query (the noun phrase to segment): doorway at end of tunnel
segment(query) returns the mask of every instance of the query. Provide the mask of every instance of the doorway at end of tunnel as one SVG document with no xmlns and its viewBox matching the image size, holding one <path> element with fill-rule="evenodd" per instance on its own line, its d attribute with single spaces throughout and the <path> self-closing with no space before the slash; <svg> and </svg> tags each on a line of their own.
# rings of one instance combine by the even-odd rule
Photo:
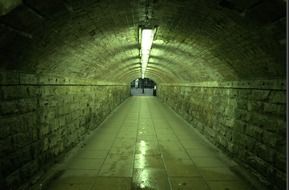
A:
<svg viewBox="0 0 289 190">
<path fill-rule="evenodd" d="M 131 85 L 130 93 L 131 91 L 131 96 L 156 96 L 157 94 L 157 84 L 152 80 L 148 78 L 143 78 L 145 79 L 139 78 L 136 79 L 132 81 L 130 87 Z"/>
</svg>

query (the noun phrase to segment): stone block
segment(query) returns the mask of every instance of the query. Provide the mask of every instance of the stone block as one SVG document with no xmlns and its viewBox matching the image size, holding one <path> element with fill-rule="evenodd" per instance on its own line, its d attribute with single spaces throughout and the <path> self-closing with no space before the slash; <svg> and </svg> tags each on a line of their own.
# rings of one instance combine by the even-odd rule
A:
<svg viewBox="0 0 289 190">
<path fill-rule="evenodd" d="M 54 107 L 58 106 L 59 101 L 58 97 L 52 96 L 46 96 L 40 99 L 39 100 L 39 106 L 44 109 L 49 109 L 50 107 Z"/>
<path fill-rule="evenodd" d="M 246 110 L 247 108 L 247 101 L 240 99 L 236 99 L 237 105 L 236 107 L 239 109 L 241 109 Z"/>
<path fill-rule="evenodd" d="M 12 145 L 17 148 L 20 148 L 25 146 L 31 143 L 32 143 L 32 139 L 30 134 L 26 132 L 27 133 L 22 133 L 16 134 L 12 136 L 12 143 L 13 141 Z"/>
<path fill-rule="evenodd" d="M 48 137 L 45 137 L 44 139 L 43 137 L 42 144 L 43 142 L 42 147 L 42 151 L 45 151 L 49 149 L 49 145 L 50 141 Z"/>
<path fill-rule="evenodd" d="M 274 164 L 275 167 L 279 169 L 279 170 L 285 172 L 286 170 L 286 166 L 285 168 L 287 160 L 286 155 L 285 153 L 276 153 L 276 158 Z"/>
<path fill-rule="evenodd" d="M 267 119 L 263 120 L 263 122 L 259 124 L 265 129 L 263 130 L 265 130 L 273 132 L 278 132 L 275 134 L 281 135 L 285 133 L 284 129 L 286 129 L 286 123 L 283 119 L 275 118 L 274 119 L 272 118 L 267 117 Z"/>
<path fill-rule="evenodd" d="M 39 155 L 41 154 L 41 140 L 37 140 L 39 141 L 36 141 L 29 145 L 29 147 L 32 159 L 35 160 L 37 160 Z"/>
<path fill-rule="evenodd" d="M 8 155 L 8 159 L 10 159 L 13 164 L 14 168 L 18 168 L 22 166 L 25 163 L 32 159 L 31 153 L 30 151 L 30 147 L 28 146 L 22 146 L 21 149 L 17 149 L 16 151 L 11 154 Z"/>
<path fill-rule="evenodd" d="M 10 85 L 15 84 L 19 84 L 19 73 L 15 72 L 0 72 L 0 84 L 6 85 L 8 84 Z"/>
<path fill-rule="evenodd" d="M 21 93 L 21 88 L 18 86 L 1 86 L 2 95 L 2 99 L 7 100 L 15 100 L 21 98 L 26 96 Z"/>
<path fill-rule="evenodd" d="M 276 123 L 277 119 L 275 117 L 266 115 L 256 112 L 251 112 L 250 115 L 250 120 L 248 122 L 252 124 L 260 127 L 261 128 L 268 128 L 268 129 L 272 128 L 272 130 L 277 130 L 273 128 L 278 128 L 274 126 L 276 126 Z"/>
<path fill-rule="evenodd" d="M 36 84 L 38 83 L 37 76 L 34 74 L 19 73 L 19 83 L 22 84 L 30 84 L 34 85 L 32 84 Z"/>
<path fill-rule="evenodd" d="M 264 144 L 265 144 L 270 147 L 272 147 L 272 148 L 276 146 L 278 140 L 278 136 L 275 134 L 277 133 L 273 133 L 268 131 L 264 131 L 263 134 L 263 140 L 262 140 Z"/>
<path fill-rule="evenodd" d="M 13 147 L 12 144 L 12 137 L 10 136 L 6 137 L 5 139 L 1 139 L 0 142 L 0 154 L 2 155 L 6 155 L 14 151 L 15 151 L 14 145 Z M 11 146 L 8 146 L 9 145 Z"/>
<path fill-rule="evenodd" d="M 276 170 L 276 172 L 274 176 L 275 176 L 275 181 L 276 181 L 275 185 L 276 185 L 278 189 L 286 189 L 286 183 L 288 179 L 286 175 L 287 174 L 282 171 L 278 170 Z"/>
<path fill-rule="evenodd" d="M 264 101 L 268 99 L 269 97 L 270 91 L 268 90 L 252 90 L 252 95 L 251 93 L 250 99 L 255 100 L 260 100 Z"/>
<path fill-rule="evenodd" d="M 275 157 L 275 153 L 274 149 L 269 149 L 271 148 L 265 147 L 267 146 L 261 143 L 256 143 L 256 145 L 253 151 L 255 152 L 251 155 L 254 155 L 259 158 L 257 159 L 261 162 L 259 163 L 263 163 L 267 165 L 273 164 Z M 264 168 L 263 171 L 265 171 Z M 264 164 L 259 164 L 262 165 Z M 264 163 L 265 162 L 267 163 Z"/>
<path fill-rule="evenodd" d="M 263 110 L 264 108 L 264 104 L 262 102 L 258 101 L 248 101 L 247 104 L 247 110 L 250 112 L 259 112 Z"/>
<path fill-rule="evenodd" d="M 258 171 L 258 173 L 262 173 L 263 175 L 267 173 L 268 164 L 263 160 L 257 156 L 256 156 L 252 154 L 248 157 L 248 163 L 253 169 Z"/>
<path fill-rule="evenodd" d="M 250 112 L 249 112 L 246 110 L 241 109 L 237 109 L 234 111 L 234 115 L 233 115 L 236 120 L 239 120 L 246 123 L 249 123 L 251 116 Z"/>
<path fill-rule="evenodd" d="M 15 100 L 13 101 L 1 101 L 0 104 L 0 111 L 1 115 L 7 115 L 16 114 L 20 111 L 19 110 L 17 106 L 17 102 Z"/>
<path fill-rule="evenodd" d="M 224 124 L 226 127 L 233 128 L 235 125 L 235 119 L 233 118 L 227 118 L 226 120 L 225 118 Z"/>
<path fill-rule="evenodd" d="M 16 188 L 20 186 L 22 182 L 19 170 L 16 170 L 16 171 L 12 173 L 8 176 L 5 179 L 5 185 L 7 189 L 18 189 Z"/>
<path fill-rule="evenodd" d="M 265 103 L 264 106 L 264 113 L 271 114 L 280 115 L 285 116 L 286 112 L 286 104 L 279 104 Z"/>
<path fill-rule="evenodd" d="M 249 136 L 254 138 L 259 141 L 262 141 L 263 137 L 264 130 L 261 128 L 257 126 L 252 125 L 248 125 L 250 126 L 247 126 L 246 130 L 246 134 Z"/>
<path fill-rule="evenodd" d="M 252 92 L 252 90 L 246 89 L 239 89 L 238 92 L 238 99 L 247 99 L 251 96 Z"/>
<path fill-rule="evenodd" d="M 25 88 L 27 98 L 31 98 L 35 97 L 36 98 L 40 96 L 40 91 L 41 87 L 39 86 L 25 86 L 24 90 Z"/>
<path fill-rule="evenodd" d="M 31 130 L 36 128 L 37 126 L 37 121 L 38 123 L 37 116 L 37 112 L 28 112 L 30 113 L 22 114 L 20 119 L 19 119 L 21 123 L 18 125 L 23 127 L 22 128 L 18 127 L 19 128 L 19 132 L 24 132 L 24 133 L 30 130 L 31 128 Z"/>
<path fill-rule="evenodd" d="M 38 171 L 39 167 L 38 162 L 35 160 L 33 160 L 29 162 L 21 167 L 19 171 L 21 178 L 21 180 L 30 180 L 31 176 L 35 175 Z"/>
<path fill-rule="evenodd" d="M 1 170 L 0 172 L 3 177 L 8 175 L 12 172 L 13 172 L 14 167 L 12 162 L 10 161 L 12 160 L 6 159 L 0 159 L 0 166 Z M 3 179 L 5 178 L 1 178 Z"/>
<path fill-rule="evenodd" d="M 257 142 L 254 137 L 252 137 L 242 134 L 240 139 L 236 143 L 240 144 L 240 146 L 245 148 L 246 150 L 253 151 L 255 148 Z"/>
<path fill-rule="evenodd" d="M 47 124 L 56 117 L 55 114 L 55 109 L 48 108 L 50 109 L 39 109 L 40 113 L 39 114 L 39 120 L 41 124 Z"/>
<path fill-rule="evenodd" d="M 18 112 L 21 113 L 33 112 L 36 111 L 37 107 L 37 100 L 35 99 L 31 99 L 25 98 L 27 99 L 20 99 L 16 101 L 16 107 Z"/>
<path fill-rule="evenodd" d="M 286 104 L 286 91 L 272 91 L 270 95 L 270 102 L 275 103 Z"/>
<path fill-rule="evenodd" d="M 9 122 L 4 120 L 5 119 L 0 119 L 0 127 L 1 125 L 0 130 L 0 140 L 1 140 L 8 137 L 9 135 L 10 137 L 11 131 L 9 125 L 10 124 L 6 122 Z"/>
</svg>

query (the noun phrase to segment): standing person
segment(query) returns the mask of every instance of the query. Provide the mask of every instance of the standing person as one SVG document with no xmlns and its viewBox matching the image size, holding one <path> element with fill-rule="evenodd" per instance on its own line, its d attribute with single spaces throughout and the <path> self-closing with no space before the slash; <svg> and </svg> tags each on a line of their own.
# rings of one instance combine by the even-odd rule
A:
<svg viewBox="0 0 289 190">
<path fill-rule="evenodd" d="M 153 95 L 156 96 L 156 85 L 154 85 L 153 91 Z"/>
<path fill-rule="evenodd" d="M 142 94 L 144 94 L 144 90 L 145 86 L 144 79 L 142 79 Z"/>
<path fill-rule="evenodd" d="M 135 82 L 135 88 L 138 88 L 138 80 L 140 79 L 136 79 Z"/>
</svg>

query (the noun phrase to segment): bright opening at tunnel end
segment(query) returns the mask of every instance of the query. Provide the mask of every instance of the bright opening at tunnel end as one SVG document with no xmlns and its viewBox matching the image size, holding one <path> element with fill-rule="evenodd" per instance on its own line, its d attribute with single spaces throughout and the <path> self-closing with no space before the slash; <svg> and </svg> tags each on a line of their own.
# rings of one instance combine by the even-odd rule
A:
<svg viewBox="0 0 289 190">
<path fill-rule="evenodd" d="M 145 72 L 148 64 L 150 51 L 152 46 L 154 36 L 155 32 L 155 28 L 150 29 L 146 28 L 142 28 L 141 35 L 141 48 L 140 52 L 141 60 L 141 77 L 144 78 L 145 76 Z"/>
</svg>

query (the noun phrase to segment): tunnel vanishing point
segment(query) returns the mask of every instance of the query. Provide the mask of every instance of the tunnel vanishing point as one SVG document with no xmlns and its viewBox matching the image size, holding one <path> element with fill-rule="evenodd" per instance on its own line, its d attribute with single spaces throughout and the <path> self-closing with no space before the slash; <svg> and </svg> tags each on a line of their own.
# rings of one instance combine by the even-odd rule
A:
<svg viewBox="0 0 289 190">
<path fill-rule="evenodd" d="M 90 134 L 99 132 L 106 127 L 101 125 L 110 114 L 118 107 L 129 101 L 145 101 L 140 104 L 156 105 L 137 114 L 143 118 L 142 114 L 151 113 L 146 122 L 151 122 L 149 118 L 155 118 L 161 105 L 171 109 L 189 124 L 191 129 L 196 131 L 246 172 L 243 177 L 252 179 L 264 189 L 281 190 L 286 189 L 286 141 L 287 135 L 286 128 L 286 7 L 287 1 L 283 0 L 41 0 L 0 0 L 0 163 L 0 189 L 44 189 L 43 180 L 53 167 L 83 143 Z M 130 97 L 130 82 L 141 77 L 151 79 L 157 83 L 157 96 L 147 100 L 142 97 Z M 179 129 L 167 119 L 167 124 L 173 129 Z M 158 131 L 158 126 L 154 119 L 154 128 Z M 136 104 L 131 103 L 131 109 L 136 109 Z M 145 36 L 146 30 L 150 37 Z"/>
</svg>

